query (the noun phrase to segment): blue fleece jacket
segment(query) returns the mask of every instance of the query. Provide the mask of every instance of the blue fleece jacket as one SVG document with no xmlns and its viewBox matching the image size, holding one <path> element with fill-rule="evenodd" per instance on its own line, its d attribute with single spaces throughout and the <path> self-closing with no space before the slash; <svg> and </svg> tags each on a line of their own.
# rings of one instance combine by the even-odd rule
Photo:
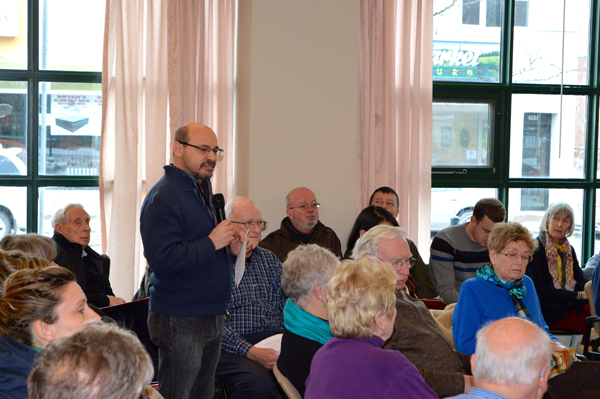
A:
<svg viewBox="0 0 600 399">
<path fill-rule="evenodd" d="M 458 301 L 453 314 L 453 336 L 457 351 L 471 356 L 475 351 L 476 343 L 476 335 L 479 329 L 489 323 L 507 317 L 519 317 L 514 304 L 507 290 L 484 280 L 479 277 L 467 280 L 463 283 Z M 538 296 L 532 281 L 528 276 L 524 276 L 523 281 L 527 291 L 527 296 L 522 300 L 533 318 L 533 322 L 546 331 L 555 342 L 556 338 L 550 334 L 547 325 L 542 315 Z"/>
</svg>

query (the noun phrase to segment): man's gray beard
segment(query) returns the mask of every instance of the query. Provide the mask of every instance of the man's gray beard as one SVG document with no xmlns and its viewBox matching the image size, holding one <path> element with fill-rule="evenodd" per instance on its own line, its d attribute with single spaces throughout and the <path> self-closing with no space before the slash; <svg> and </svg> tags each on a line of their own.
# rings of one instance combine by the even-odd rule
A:
<svg viewBox="0 0 600 399">
<path fill-rule="evenodd" d="M 312 233 L 312 231 L 316 225 L 318 221 L 316 218 L 314 222 L 306 223 L 299 223 L 299 224 L 302 228 L 303 229 L 307 230 L 311 230 Z"/>
</svg>

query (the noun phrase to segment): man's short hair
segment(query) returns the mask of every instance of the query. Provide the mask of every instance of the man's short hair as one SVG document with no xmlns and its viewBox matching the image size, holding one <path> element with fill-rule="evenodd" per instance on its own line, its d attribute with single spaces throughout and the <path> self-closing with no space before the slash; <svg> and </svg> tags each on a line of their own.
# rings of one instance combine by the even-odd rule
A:
<svg viewBox="0 0 600 399">
<path fill-rule="evenodd" d="M 53 229 L 56 225 L 57 224 L 66 224 L 68 221 L 68 217 L 66 213 L 69 209 L 73 207 L 77 208 L 84 209 L 83 205 L 78 203 L 71 203 L 56 211 L 51 220 L 51 225 Z"/>
<path fill-rule="evenodd" d="M 85 398 L 90 399 L 138 399 L 145 386 L 149 384 L 154 373 L 151 359 L 144 347 L 134 334 L 113 324 L 95 324 L 67 338 L 60 339 L 50 344 L 36 364 L 28 379 L 28 391 L 30 399 L 52 399 L 56 398 L 71 399 Z"/>
<path fill-rule="evenodd" d="M 384 194 L 392 194 L 395 196 L 396 200 L 396 206 L 399 206 L 399 197 L 396 191 L 391 188 L 387 186 L 382 186 L 374 191 L 370 197 L 369 202 L 370 205 L 376 193 L 380 192 Z"/>
<path fill-rule="evenodd" d="M 289 253 L 282 267 L 282 271 L 281 286 L 283 290 L 293 303 L 302 308 L 308 304 L 310 299 L 310 294 L 315 292 L 319 285 L 325 288 L 326 284 L 330 281 L 335 269 L 340 262 L 332 252 L 315 244 L 301 245 Z"/>
<path fill-rule="evenodd" d="M 496 223 L 503 222 L 506 216 L 506 211 L 504 205 L 498 200 L 494 198 L 485 198 L 478 201 L 475 206 L 473 210 L 473 215 L 476 221 L 478 222 L 482 220 L 484 216 L 487 216 L 492 222 Z"/>
<path fill-rule="evenodd" d="M 357 241 L 352 254 L 352 259 L 358 259 L 366 255 L 371 255 L 377 257 L 380 243 L 382 240 L 393 239 L 401 239 L 405 240 L 406 234 L 405 230 L 399 227 L 384 225 L 380 225 L 372 228 L 360 237 Z"/>
<path fill-rule="evenodd" d="M 175 134 L 174 141 L 175 142 L 188 142 L 188 137 L 189 127 L 188 125 L 184 125 L 177 129 Z"/>
<path fill-rule="evenodd" d="M 516 317 L 512 317 L 499 320 L 484 327 L 478 331 L 476 339 L 475 366 L 473 373 L 474 378 L 484 380 L 489 383 L 500 385 L 517 385 L 528 386 L 535 382 L 536 378 L 540 378 L 540 372 L 550 366 L 551 354 L 551 341 L 547 332 L 543 330 L 533 323 Z M 506 335 L 504 345 L 497 343 L 497 339 L 490 339 L 491 332 L 499 322 L 511 321 L 512 319 L 517 323 L 528 323 L 524 329 L 528 330 L 526 339 L 522 339 L 514 344 L 510 345 L 511 337 Z M 520 327 L 515 333 L 520 333 Z"/>
</svg>

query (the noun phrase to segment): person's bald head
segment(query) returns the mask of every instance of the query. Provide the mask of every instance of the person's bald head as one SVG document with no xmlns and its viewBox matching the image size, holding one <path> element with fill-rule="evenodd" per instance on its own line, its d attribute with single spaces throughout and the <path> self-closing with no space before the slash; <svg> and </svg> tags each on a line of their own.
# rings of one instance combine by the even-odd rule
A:
<svg viewBox="0 0 600 399">
<path fill-rule="evenodd" d="M 312 232 L 319 219 L 318 205 L 315 194 L 310 189 L 303 187 L 298 187 L 289 192 L 286 198 L 287 215 L 295 228 L 301 232 L 308 234 Z"/>
<path fill-rule="evenodd" d="M 481 380 L 491 384 L 507 386 L 529 386 L 537 383 L 539 379 L 550 364 L 552 350 L 550 337 L 545 331 L 533 323 L 517 317 L 511 317 L 498 320 L 480 329 L 477 335 L 477 344 L 474 359 L 472 357 L 473 375 L 476 380 Z"/>
</svg>

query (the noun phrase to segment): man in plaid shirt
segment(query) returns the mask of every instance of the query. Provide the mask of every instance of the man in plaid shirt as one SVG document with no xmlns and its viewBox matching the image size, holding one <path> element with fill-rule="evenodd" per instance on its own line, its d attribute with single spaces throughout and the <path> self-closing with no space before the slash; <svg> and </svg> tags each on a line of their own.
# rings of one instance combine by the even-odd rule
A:
<svg viewBox="0 0 600 399">
<path fill-rule="evenodd" d="M 221 353 L 216 375 L 228 388 L 235 390 L 231 398 L 277 398 L 278 392 L 272 371 L 279 355 L 274 349 L 255 348 L 255 344 L 273 335 L 283 332 L 283 309 L 285 300 L 281 287 L 282 264 L 274 253 L 258 246 L 261 236 L 261 231 L 265 229 L 267 224 L 262 218 L 260 211 L 254 202 L 244 197 L 235 197 L 225 207 L 227 218 L 234 226 L 234 239 L 230 245 L 235 259 L 238 255 L 247 232 L 248 236 L 245 257 L 245 271 L 238 287 L 232 281 L 232 294 L 227 307 L 230 316 L 226 318 Z"/>
</svg>

